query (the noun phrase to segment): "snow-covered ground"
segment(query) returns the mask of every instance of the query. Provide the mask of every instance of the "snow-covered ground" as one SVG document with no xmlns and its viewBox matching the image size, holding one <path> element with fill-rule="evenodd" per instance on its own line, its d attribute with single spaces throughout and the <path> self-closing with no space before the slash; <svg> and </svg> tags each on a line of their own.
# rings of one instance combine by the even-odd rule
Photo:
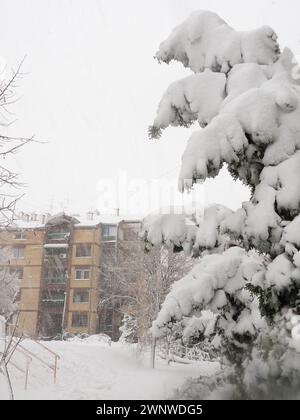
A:
<svg viewBox="0 0 300 420">
<path fill-rule="evenodd" d="M 148 353 L 144 354 L 138 353 L 135 347 L 119 343 L 114 343 L 110 346 L 106 343 L 95 340 L 75 340 L 70 341 L 52 341 L 45 344 L 60 355 L 57 384 L 53 384 L 53 373 L 37 361 L 33 361 L 30 369 L 28 390 L 24 391 L 24 376 L 12 367 L 10 368 L 16 399 L 123 399 L 166 399 L 172 396 L 173 391 L 184 382 L 186 378 L 202 375 L 212 375 L 217 372 L 219 368 L 218 363 L 210 362 L 199 362 L 188 365 L 172 363 L 168 366 L 165 360 L 157 359 L 155 369 L 150 368 L 150 359 Z M 23 344 L 27 349 L 31 349 L 35 353 L 50 361 L 44 350 L 40 348 L 33 342 L 26 340 Z M 0 399 L 8 398 L 4 377 L 0 374 Z M 18 359 L 20 364 L 22 359 Z"/>
</svg>

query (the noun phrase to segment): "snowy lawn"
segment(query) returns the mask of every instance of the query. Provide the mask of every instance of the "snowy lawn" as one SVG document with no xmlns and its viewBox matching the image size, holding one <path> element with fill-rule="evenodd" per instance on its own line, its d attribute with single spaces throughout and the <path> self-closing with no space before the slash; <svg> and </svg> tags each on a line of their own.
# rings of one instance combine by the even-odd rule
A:
<svg viewBox="0 0 300 420">
<path fill-rule="evenodd" d="M 150 359 L 149 354 L 142 355 L 136 352 L 135 347 L 119 343 L 112 343 L 111 347 L 105 343 L 93 340 L 80 340 L 76 341 L 53 341 L 45 343 L 48 347 L 60 355 L 57 384 L 53 385 L 53 373 L 37 361 L 32 361 L 29 377 L 29 384 L 28 389 L 24 391 L 24 377 L 12 367 L 10 368 L 16 399 L 144 399 L 166 399 L 172 395 L 174 389 L 182 384 L 186 378 L 202 375 L 214 375 L 219 369 L 218 363 L 210 362 L 199 362 L 189 365 L 171 363 L 169 366 L 164 360 L 157 360 L 155 369 L 150 369 Z M 22 344 L 29 349 L 45 358 L 45 352 L 34 343 L 27 340 Z M 4 378 L 1 374 L 0 379 L 0 399 L 8 399 Z M 48 355 L 46 360 L 50 361 Z M 20 358 L 19 363 L 24 360 Z"/>
</svg>

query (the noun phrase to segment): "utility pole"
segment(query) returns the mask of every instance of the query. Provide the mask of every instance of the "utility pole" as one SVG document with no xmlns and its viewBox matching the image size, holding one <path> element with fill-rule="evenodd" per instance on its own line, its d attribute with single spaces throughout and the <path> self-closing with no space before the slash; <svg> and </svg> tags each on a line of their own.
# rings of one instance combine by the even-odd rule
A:
<svg viewBox="0 0 300 420">
<path fill-rule="evenodd" d="M 62 335 L 64 332 L 64 327 L 65 319 L 66 303 L 67 293 L 65 290 L 64 295 L 64 304 L 63 311 L 62 320 L 62 324 L 61 328 L 62 330 Z"/>
</svg>

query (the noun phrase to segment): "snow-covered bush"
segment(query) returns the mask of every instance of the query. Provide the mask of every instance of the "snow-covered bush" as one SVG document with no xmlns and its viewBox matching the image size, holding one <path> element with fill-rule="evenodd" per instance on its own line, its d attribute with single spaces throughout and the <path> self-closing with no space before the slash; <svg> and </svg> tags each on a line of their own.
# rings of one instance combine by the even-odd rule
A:
<svg viewBox="0 0 300 420">
<path fill-rule="evenodd" d="M 122 320 L 122 324 L 119 329 L 120 329 L 121 335 L 119 339 L 120 342 L 130 343 L 134 343 L 137 342 L 137 330 L 138 326 L 137 324 L 137 320 L 135 319 L 131 316 L 125 313 Z"/>
<path fill-rule="evenodd" d="M 240 180 L 251 189 L 251 199 L 234 212 L 213 206 L 205 210 L 202 220 L 186 221 L 185 216 L 161 216 L 146 218 L 144 224 L 144 238 L 147 243 L 160 244 L 172 244 L 201 257 L 200 261 L 187 276 L 175 283 L 152 327 L 152 333 L 159 337 L 175 329 L 186 340 L 203 340 L 219 351 L 224 360 L 231 363 L 235 371 L 222 395 L 235 398 L 292 398 L 296 396 L 300 385 L 300 214 L 300 79 L 294 76 L 295 59 L 289 49 L 280 52 L 275 31 L 265 26 L 249 32 L 236 32 L 214 13 L 201 11 L 194 13 L 184 22 L 173 30 L 170 36 L 162 43 L 156 56 L 160 62 L 180 61 L 196 74 L 172 84 L 162 98 L 153 126 L 149 130 L 150 137 L 159 137 L 162 130 L 171 125 L 189 126 L 197 120 L 202 128 L 191 136 L 182 157 L 182 164 L 178 182 L 180 191 L 190 190 L 195 183 L 217 175 L 225 163 L 232 178 Z"/>
</svg>

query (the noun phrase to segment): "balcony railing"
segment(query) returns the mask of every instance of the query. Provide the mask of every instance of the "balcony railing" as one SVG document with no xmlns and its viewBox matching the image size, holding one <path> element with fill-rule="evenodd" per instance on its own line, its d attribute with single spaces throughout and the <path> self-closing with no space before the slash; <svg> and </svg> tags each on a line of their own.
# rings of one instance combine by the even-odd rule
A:
<svg viewBox="0 0 300 420">
<path fill-rule="evenodd" d="M 64 305 L 65 299 L 58 298 L 56 299 L 48 299 L 44 298 L 46 299 L 42 299 L 42 303 L 44 306 L 48 306 L 53 307 L 53 306 L 58 307 L 63 307 Z"/>
<path fill-rule="evenodd" d="M 63 277 L 44 277 L 44 283 L 49 284 L 66 284 L 67 278 L 62 276 Z"/>
<path fill-rule="evenodd" d="M 104 240 L 102 241 L 116 241 L 116 236 L 114 235 L 103 235 L 102 239 Z"/>
<path fill-rule="evenodd" d="M 70 234 L 70 232 L 51 232 L 47 233 L 47 239 L 54 240 L 63 240 L 63 239 L 67 240 L 69 238 Z"/>
<path fill-rule="evenodd" d="M 69 255 L 65 253 L 62 253 L 58 254 L 45 254 L 44 259 L 47 261 L 53 262 L 61 260 L 67 260 L 68 256 Z"/>
</svg>

